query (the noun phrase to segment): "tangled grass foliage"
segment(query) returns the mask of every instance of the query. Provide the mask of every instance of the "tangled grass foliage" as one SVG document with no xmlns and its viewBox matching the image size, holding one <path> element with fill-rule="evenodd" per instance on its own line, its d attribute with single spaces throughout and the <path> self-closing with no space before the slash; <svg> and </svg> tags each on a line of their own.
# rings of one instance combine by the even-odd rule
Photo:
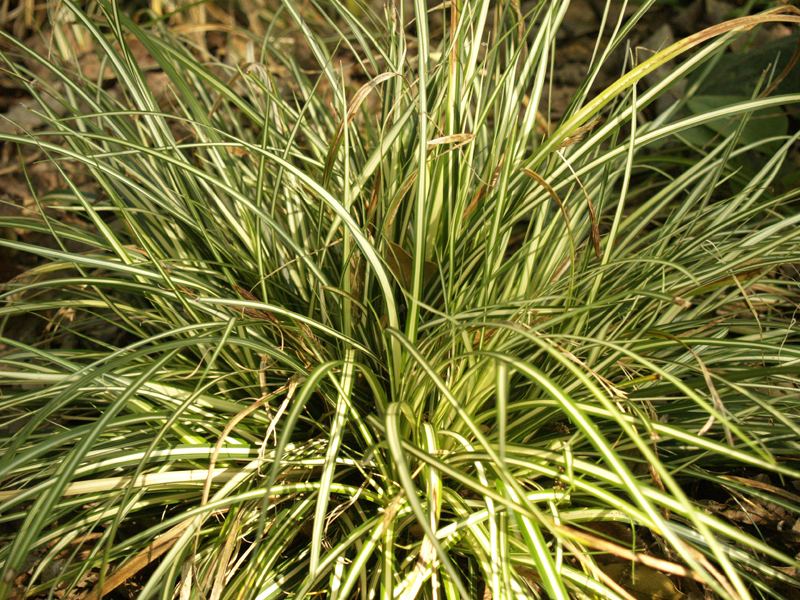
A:
<svg viewBox="0 0 800 600">
<path fill-rule="evenodd" d="M 547 132 L 540 112 L 567 0 L 542 1 L 529 15 L 487 0 L 451 3 L 441 39 L 430 39 L 424 1 L 406 15 L 401 2 L 380 21 L 366 8 L 359 19 L 336 0 L 326 10 L 329 31 L 343 28 L 333 47 L 288 0 L 284 12 L 297 24 L 321 71 L 310 73 L 269 34 L 240 67 L 202 60 L 160 21 L 140 26 L 104 0 L 91 15 L 63 0 L 69 20 L 53 23 L 56 41 L 77 30 L 92 40 L 102 67 L 114 71 L 115 87 L 85 76 L 61 43 L 42 56 L 6 35 L 4 65 L 39 99 L 47 130 L 1 134 L 6 143 L 36 147 L 62 178 L 63 189 L 35 197 L 38 215 L 3 217 L 3 228 L 46 234 L 48 244 L 0 239 L 5 250 L 38 255 L 40 264 L 4 286 L 2 298 L 0 513 L 1 594 L 76 594 L 92 581 L 94 599 L 125 582 L 138 582 L 138 598 L 404 598 L 528 598 L 626 598 L 643 593 L 621 564 L 675 599 L 694 581 L 726 600 L 783 596 L 798 562 L 758 532 L 705 509 L 693 493 L 702 485 L 751 503 L 770 501 L 791 513 L 799 507 L 777 482 L 798 479 L 797 263 L 800 259 L 798 193 L 772 185 L 800 133 L 742 146 L 737 135 L 753 111 L 798 104 L 800 96 L 765 95 L 702 115 L 681 116 L 693 89 L 657 119 L 642 111 L 668 89 L 722 52 L 740 32 L 769 20 L 798 21 L 789 7 L 730 23 L 682 41 L 627 71 L 601 95 L 589 94 L 600 67 L 654 1 L 645 2 L 629 21 L 603 23 L 611 34 L 555 131 Z M 739 125 L 704 150 L 679 142 L 682 130 L 727 117 Z M 170 81 L 169 101 L 155 97 L 131 49 L 135 41 Z M 345 87 L 333 49 L 372 77 L 364 87 Z M 41 324 L 41 337 L 30 343 L 8 337 L 9 326 L 24 317 Z M 641 93 L 639 79 L 691 48 L 668 77 Z M 768 156 L 750 171 L 730 166 L 769 147 Z M 772 474 L 774 484 L 752 487 L 741 474 Z M 291 84 L 275 80 L 269 69 L 284 71 Z"/>
</svg>

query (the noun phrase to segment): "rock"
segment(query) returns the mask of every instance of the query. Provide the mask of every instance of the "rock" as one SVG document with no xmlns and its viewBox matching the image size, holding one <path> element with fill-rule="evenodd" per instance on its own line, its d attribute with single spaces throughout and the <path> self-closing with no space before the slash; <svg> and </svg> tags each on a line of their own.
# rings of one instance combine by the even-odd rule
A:
<svg viewBox="0 0 800 600">
<path fill-rule="evenodd" d="M 671 24 L 665 23 L 637 47 L 637 56 L 640 63 L 648 59 L 653 55 L 677 42 Z M 656 110 L 660 115 L 682 95 L 686 87 L 686 81 L 682 80 L 676 84 L 656 100 Z M 644 78 L 649 87 L 653 87 L 666 78 L 670 73 L 673 67 L 672 63 L 668 63 L 659 67 Z"/>
<path fill-rule="evenodd" d="M 713 25 L 718 24 L 728 19 L 730 14 L 736 7 L 736 6 L 722 0 L 705 0 L 705 11 L 708 21 Z"/>
</svg>

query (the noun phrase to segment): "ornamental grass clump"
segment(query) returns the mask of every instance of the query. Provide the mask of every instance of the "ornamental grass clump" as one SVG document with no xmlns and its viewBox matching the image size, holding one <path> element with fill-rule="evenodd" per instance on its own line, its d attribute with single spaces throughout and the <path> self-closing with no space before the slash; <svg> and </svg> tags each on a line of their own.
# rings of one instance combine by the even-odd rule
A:
<svg viewBox="0 0 800 600">
<path fill-rule="evenodd" d="M 800 95 L 774 96 L 767 77 L 754 97 L 696 116 L 684 110 L 694 88 L 661 115 L 647 111 L 664 92 L 720 55 L 737 34 L 768 21 L 800 22 L 790 7 L 718 25 L 628 67 L 604 92 L 591 91 L 602 66 L 654 1 L 645 2 L 631 19 L 605 23 L 611 39 L 597 49 L 585 82 L 555 127 L 547 119 L 549 74 L 567 1 L 540 2 L 530 14 L 485 0 L 449 4 L 441 37 L 429 35 L 426 3 L 390 6 L 381 21 L 365 7 L 359 18 L 335 0 L 313 27 L 290 0 L 284 6 L 318 68 L 308 70 L 273 30 L 253 42 L 240 65 L 197 59 L 199 49 L 173 35 L 162 20 L 141 26 L 103 0 L 91 14 L 64 0 L 49 53 L 39 54 L 5 35 L 4 69 L 28 85 L 46 127 L 0 134 L 5 143 L 34 149 L 59 177 L 59 189 L 35 196 L 32 214 L 2 218 L 6 231 L 36 232 L 41 243 L 1 238 L 0 247 L 40 261 L 2 288 L 0 490 L 0 596 L 99 598 L 125 588 L 140 598 L 222 599 L 325 598 L 679 598 L 698 589 L 725 599 L 792 597 L 798 585 L 793 548 L 761 521 L 732 518 L 727 501 L 749 516 L 766 506 L 779 508 L 789 529 L 797 519 L 798 497 L 786 487 L 800 478 L 798 466 L 800 354 L 795 322 L 800 238 L 798 192 L 775 183 L 800 132 L 742 144 L 739 135 L 754 112 L 796 105 Z M 726 118 L 734 125 L 703 149 L 682 142 L 682 132 Z M 76 32 L 93 44 L 100 74 L 89 77 L 69 53 Z M 340 57 L 347 56 L 368 83 L 346 85 Z M 667 63 L 670 74 L 645 91 L 640 79 Z M 23 317 L 38 334 L 31 338 L 7 333 Z M 153 71 L 167 82 L 163 92 L 152 92 Z M 736 161 L 757 155 L 758 167 L 747 170 Z"/>
</svg>

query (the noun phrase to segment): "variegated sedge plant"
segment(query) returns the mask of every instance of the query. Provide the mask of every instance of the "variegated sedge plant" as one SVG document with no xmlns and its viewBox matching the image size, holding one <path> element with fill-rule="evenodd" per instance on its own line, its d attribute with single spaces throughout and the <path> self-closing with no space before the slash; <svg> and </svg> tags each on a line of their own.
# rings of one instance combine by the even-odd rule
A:
<svg viewBox="0 0 800 600">
<path fill-rule="evenodd" d="M 39 102 L 45 129 L 1 134 L 5 143 L 33 149 L 61 176 L 61 188 L 42 195 L 31 185 L 36 215 L 3 217 L 3 227 L 23 237 L 0 240 L 5 252 L 32 253 L 40 263 L 3 287 L 0 491 L 0 594 L 105 596 L 125 584 L 140 598 L 413 598 L 642 597 L 642 581 L 674 599 L 698 585 L 726 599 L 791 596 L 797 562 L 781 545 L 704 507 L 695 490 L 711 487 L 746 506 L 770 505 L 797 516 L 797 499 L 781 482 L 799 479 L 796 327 L 798 242 L 797 192 L 777 184 L 798 133 L 741 145 L 740 134 L 752 112 L 797 105 L 800 96 L 765 93 L 699 116 L 682 112 L 694 87 L 662 115 L 644 110 L 666 90 L 721 55 L 735 37 L 768 21 L 799 22 L 790 6 L 715 26 L 628 68 L 600 95 L 590 92 L 603 64 L 654 2 L 612 23 L 608 5 L 587 78 L 556 126 L 548 118 L 549 78 L 568 1 L 541 2 L 524 15 L 515 3 L 448 2 L 442 35 L 431 36 L 427 3 L 390 4 L 382 15 L 333 0 L 319 14 L 286 1 L 264 38 L 251 37 L 251 55 L 231 67 L 174 35 L 161 18 L 138 26 L 114 4 L 99 0 L 90 13 L 64 0 L 49 53 L 41 56 L 4 33 L 4 66 Z M 115 87 L 83 75 L 67 41 L 77 34 L 91 40 L 101 66 L 114 72 Z M 683 131 L 724 118 L 734 126 L 704 149 L 683 142 Z M 143 48 L 169 81 L 169 93 L 156 98 L 131 48 Z M 318 68 L 310 71 L 284 43 L 289 22 L 298 29 Z M 655 86 L 640 90 L 640 79 L 665 63 L 673 70 Z M 37 336 L 11 336 L 14 322 L 30 318 Z M 345 85 L 344 59 L 369 83 Z M 735 166 L 759 152 L 765 157 L 754 170 Z M 29 231 L 47 235 L 49 243 L 26 242 Z"/>
</svg>

